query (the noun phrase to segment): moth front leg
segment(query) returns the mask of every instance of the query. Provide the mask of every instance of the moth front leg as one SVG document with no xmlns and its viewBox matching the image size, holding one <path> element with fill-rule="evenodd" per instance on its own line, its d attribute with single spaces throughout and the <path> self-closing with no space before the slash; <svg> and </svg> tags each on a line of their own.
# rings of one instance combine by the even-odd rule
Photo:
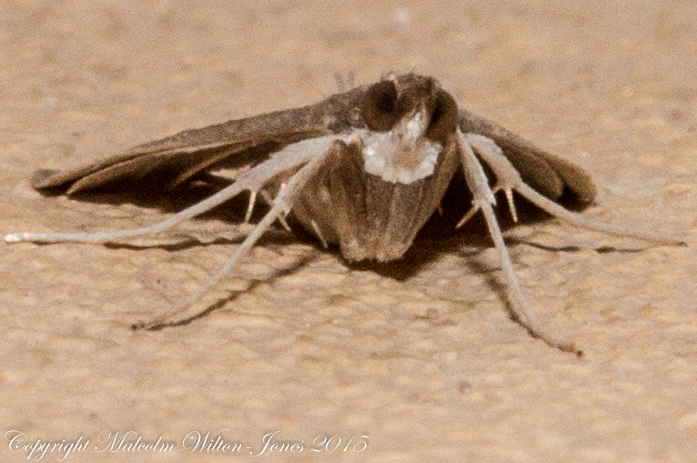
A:
<svg viewBox="0 0 697 463">
<path fill-rule="evenodd" d="M 345 148 L 345 141 L 334 139 L 328 148 L 321 154 L 314 153 L 315 157 L 293 175 L 290 179 L 281 189 L 273 201 L 271 208 L 251 233 L 216 274 L 197 290 L 191 294 L 182 302 L 171 307 L 165 311 L 132 325 L 132 329 L 155 329 L 163 325 L 172 317 L 186 310 L 194 304 L 204 295 L 214 287 L 225 277 L 235 271 L 239 264 L 274 221 L 291 210 L 300 192 L 325 164 L 326 160 L 334 153 Z"/>
<path fill-rule="evenodd" d="M 85 242 L 103 242 L 143 235 L 152 235 L 163 231 L 187 219 L 205 212 L 246 190 L 265 192 L 263 188 L 270 180 L 279 175 L 302 166 L 298 172 L 294 174 L 272 202 L 272 208 L 221 269 L 205 284 L 181 303 L 160 314 L 133 325 L 133 329 L 140 328 L 151 329 L 161 325 L 170 317 L 188 308 L 230 272 L 234 270 L 242 259 L 274 221 L 291 208 L 299 192 L 334 150 L 339 150 L 344 143 L 335 136 L 324 136 L 295 143 L 284 148 L 266 161 L 241 175 L 233 184 L 207 199 L 159 223 L 147 227 L 91 233 L 16 233 L 4 236 L 8 243 L 23 241 L 54 242 L 68 241 Z"/>
<path fill-rule="evenodd" d="M 170 228 L 188 219 L 206 212 L 245 191 L 259 192 L 269 180 L 278 175 L 295 168 L 326 152 L 337 139 L 337 136 L 324 136 L 298 142 L 287 146 L 264 162 L 244 173 L 231 185 L 225 188 L 214 195 L 184 210 L 161 222 L 149 226 L 131 229 L 81 233 L 46 233 L 24 232 L 8 234 L 4 238 L 6 242 L 11 243 L 22 241 L 47 242 L 81 242 L 98 243 L 140 236 L 154 235 Z"/>
<path fill-rule="evenodd" d="M 581 357 L 583 353 L 574 343 L 560 340 L 545 331 L 535 314 L 530 307 L 522 291 L 516 276 L 497 220 L 492 206 L 495 204 L 495 198 L 482 167 L 474 153 L 469 135 L 465 135 L 458 127 L 456 136 L 465 176 L 466 182 L 473 195 L 473 211 L 481 210 L 484 214 L 490 233 L 500 258 L 507 290 L 507 294 L 510 304 L 510 310 L 520 324 L 528 330 L 530 334 L 541 339 L 551 346 L 567 352 L 571 352 Z"/>
</svg>

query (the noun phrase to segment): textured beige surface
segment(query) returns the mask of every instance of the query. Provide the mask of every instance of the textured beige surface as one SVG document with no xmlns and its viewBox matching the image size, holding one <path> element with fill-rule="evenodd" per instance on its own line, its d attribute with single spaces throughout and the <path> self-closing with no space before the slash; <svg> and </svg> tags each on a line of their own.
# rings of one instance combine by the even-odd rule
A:
<svg viewBox="0 0 697 463">
<path fill-rule="evenodd" d="M 695 260 L 697 217 L 697 6 L 690 0 L 343 2 L 3 0 L 0 4 L 0 232 L 121 228 L 158 221 L 161 211 L 40 197 L 27 184 L 33 169 L 73 166 L 182 129 L 317 101 L 335 90 L 334 72 L 354 71 L 359 82 L 375 81 L 383 71 L 415 65 L 419 72 L 435 75 L 463 106 L 496 121 L 591 171 L 600 187 L 598 202 L 585 213 L 600 220 L 686 236 L 690 248 L 648 247 L 547 222 L 512 229 L 507 234 L 525 242 L 509 247 L 524 289 L 546 325 L 581 344 L 588 355 L 582 360 L 545 346 L 507 318 L 494 251 L 466 239 L 422 245 L 405 266 L 408 278 L 397 279 L 368 267 L 348 269 L 335 255 L 321 253 L 304 265 L 314 248 L 293 239 L 271 239 L 255 251 L 238 278 L 229 278 L 208 303 L 251 285 L 251 290 L 191 324 L 154 333 L 130 331 L 129 324 L 188 294 L 225 260 L 237 244 L 227 242 L 172 248 L 109 247 L 75 244 L 0 246 L 0 369 L 0 429 L 25 431 L 31 440 L 91 439 L 91 448 L 65 461 L 254 461 L 249 455 L 190 454 L 181 444 L 189 431 L 217 432 L 260 451 L 263 434 L 279 430 L 278 441 L 304 441 L 303 453 L 259 457 L 274 461 L 634 461 L 697 461 L 697 264 Z M 103 430 L 171 440 L 178 447 L 169 455 L 95 453 L 92 447 Z M 318 435 L 371 436 L 365 452 L 311 453 L 312 438 Z M 229 234 L 223 221 L 207 220 L 180 229 Z M 10 453 L 8 442 L 0 439 L 2 461 L 25 461 L 27 453 Z"/>
</svg>

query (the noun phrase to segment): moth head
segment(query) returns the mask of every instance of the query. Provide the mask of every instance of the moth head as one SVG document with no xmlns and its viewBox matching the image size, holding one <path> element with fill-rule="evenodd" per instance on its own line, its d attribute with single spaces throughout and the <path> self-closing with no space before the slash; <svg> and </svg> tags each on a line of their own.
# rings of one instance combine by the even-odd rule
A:
<svg viewBox="0 0 697 463">
<path fill-rule="evenodd" d="M 388 74 L 379 82 L 369 87 L 364 96 L 361 106 L 361 115 L 367 127 L 371 130 L 379 132 L 384 132 L 394 129 L 399 121 L 412 120 L 417 116 L 420 120 L 419 124 L 421 131 L 419 135 L 441 142 L 451 133 L 455 131 L 458 110 L 456 102 L 450 94 L 441 89 L 437 81 L 433 78 L 411 74 Z"/>
<path fill-rule="evenodd" d="M 453 97 L 442 89 L 434 78 L 409 74 L 389 74 L 380 81 L 367 89 L 361 105 L 361 115 L 369 131 L 364 138 L 363 154 L 366 172 L 379 176 L 386 181 L 408 184 L 431 175 L 434 171 L 440 155 L 451 134 L 455 132 L 458 109 Z"/>
</svg>

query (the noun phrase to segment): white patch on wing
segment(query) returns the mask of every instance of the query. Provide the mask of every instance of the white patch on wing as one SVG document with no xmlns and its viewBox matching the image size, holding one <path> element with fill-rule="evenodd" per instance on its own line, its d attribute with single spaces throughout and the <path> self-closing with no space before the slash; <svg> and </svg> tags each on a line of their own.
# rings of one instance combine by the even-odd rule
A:
<svg viewBox="0 0 697 463">
<path fill-rule="evenodd" d="M 433 174 L 439 156 L 443 149 L 441 144 L 428 139 L 424 135 L 429 121 L 422 112 L 417 112 L 413 118 L 404 122 L 397 124 L 392 130 L 385 132 L 362 131 L 364 166 L 366 172 L 376 175 L 389 182 L 396 183 L 409 184 Z"/>
</svg>

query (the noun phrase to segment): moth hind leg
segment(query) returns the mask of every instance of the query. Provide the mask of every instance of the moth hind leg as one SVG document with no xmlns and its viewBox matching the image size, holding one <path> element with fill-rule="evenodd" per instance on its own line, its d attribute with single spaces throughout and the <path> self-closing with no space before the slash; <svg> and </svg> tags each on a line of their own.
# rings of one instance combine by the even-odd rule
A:
<svg viewBox="0 0 697 463">
<path fill-rule="evenodd" d="M 553 216 L 557 217 L 568 222 L 572 225 L 579 227 L 621 237 L 632 238 L 659 244 L 678 245 L 685 245 L 683 240 L 654 233 L 634 230 L 628 227 L 612 225 L 590 219 L 580 214 L 572 212 L 561 206 L 538 192 L 525 183 L 515 168 L 506 157 L 501 149 L 494 141 L 487 137 L 475 134 L 465 134 L 467 140 L 477 154 L 484 160 L 494 173 L 497 179 L 497 185 L 494 191 L 500 190 L 517 192 L 541 209 Z"/>
<path fill-rule="evenodd" d="M 561 341 L 547 333 L 542 327 L 523 294 L 516 277 L 492 206 L 495 202 L 494 196 L 482 167 L 474 153 L 475 151 L 492 170 L 497 179 L 496 189 L 507 191 L 516 191 L 531 202 L 550 214 L 567 221 L 575 226 L 614 235 L 633 238 L 661 244 L 684 245 L 684 241 L 652 233 L 634 231 L 626 227 L 615 226 L 595 221 L 569 211 L 536 191 L 525 183 L 517 171 L 493 140 L 477 134 L 464 134 L 458 129 L 458 139 L 467 183 L 474 196 L 472 212 L 464 218 L 468 218 L 479 209 L 484 213 L 490 233 L 500 257 L 506 283 L 511 312 L 515 317 L 533 336 L 541 338 L 549 345 L 582 356 L 583 352 L 572 343 Z"/>
</svg>

